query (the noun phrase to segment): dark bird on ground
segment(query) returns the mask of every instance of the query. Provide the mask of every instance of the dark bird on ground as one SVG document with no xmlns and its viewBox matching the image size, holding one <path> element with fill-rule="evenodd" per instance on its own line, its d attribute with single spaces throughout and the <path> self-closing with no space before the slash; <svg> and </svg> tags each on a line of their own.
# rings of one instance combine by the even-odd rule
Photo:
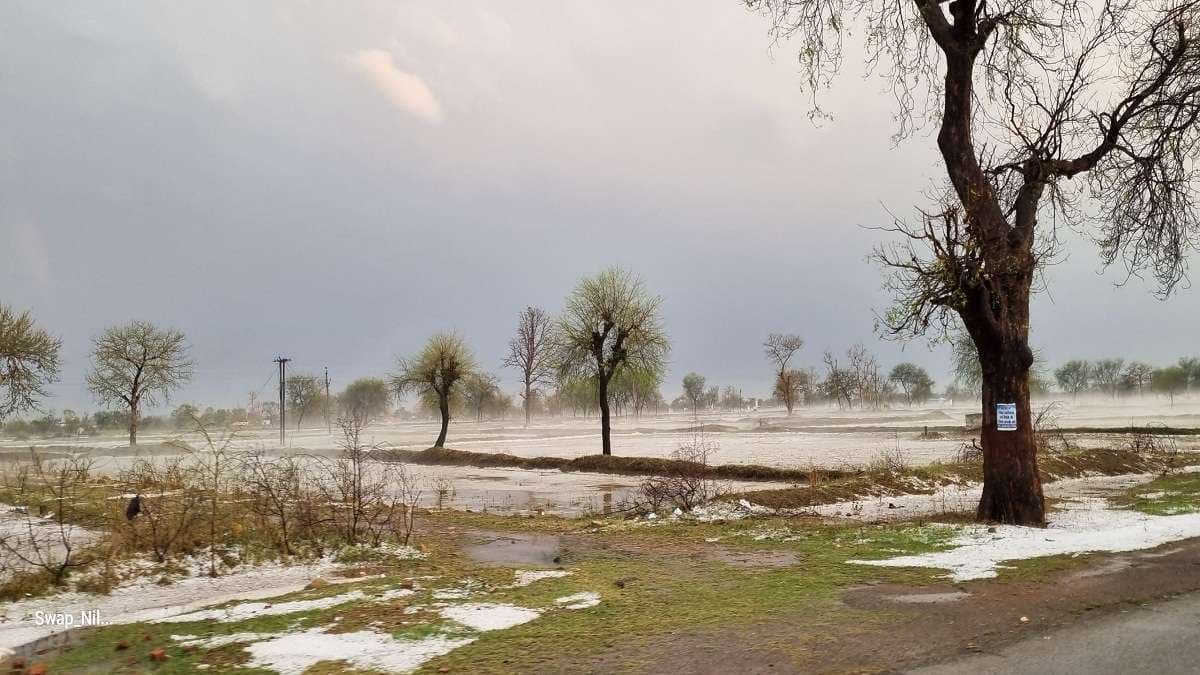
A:
<svg viewBox="0 0 1200 675">
<path fill-rule="evenodd" d="M 127 520 L 131 520 L 141 512 L 141 504 L 140 495 L 135 495 L 129 502 L 126 508 L 125 513 Z"/>
</svg>

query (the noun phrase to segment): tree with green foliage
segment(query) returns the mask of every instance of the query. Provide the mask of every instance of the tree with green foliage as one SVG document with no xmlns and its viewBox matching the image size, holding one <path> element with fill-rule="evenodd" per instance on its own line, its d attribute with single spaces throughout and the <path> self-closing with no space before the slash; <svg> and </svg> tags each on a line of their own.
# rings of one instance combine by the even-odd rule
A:
<svg viewBox="0 0 1200 675">
<path fill-rule="evenodd" d="M 40 401 L 48 395 L 48 386 L 58 380 L 60 365 L 59 356 L 61 341 L 36 325 L 28 311 L 19 314 L 0 302 L 0 422 L 12 413 L 36 410 Z"/>
<path fill-rule="evenodd" d="M 436 398 L 441 419 L 441 428 L 433 447 L 444 447 L 451 417 L 451 397 L 457 393 L 462 382 L 476 372 L 476 364 L 472 352 L 463 339 L 455 333 L 438 333 L 431 337 L 423 349 L 413 357 L 397 359 L 397 368 L 391 379 L 392 385 L 398 396 L 411 392 Z"/>
<path fill-rule="evenodd" d="M 1154 370 L 1153 366 L 1147 363 L 1134 361 L 1130 363 L 1125 369 L 1122 377 L 1122 383 L 1124 387 L 1130 390 L 1136 390 L 1139 395 L 1143 395 L 1146 388 L 1150 386 Z"/>
<path fill-rule="evenodd" d="M 931 397 L 934 383 L 925 369 L 913 363 L 905 362 L 895 366 L 889 374 L 888 380 L 894 383 L 904 394 L 910 407 L 914 402 L 923 403 Z"/>
<path fill-rule="evenodd" d="M 1190 390 L 1200 388 L 1200 358 L 1194 357 L 1184 357 L 1180 358 L 1177 365 L 1187 374 L 1188 382 L 1186 388 Z"/>
<path fill-rule="evenodd" d="M 1055 370 L 1055 378 L 1059 386 L 1065 393 L 1070 393 L 1076 400 L 1078 393 L 1087 389 L 1092 377 L 1092 368 L 1086 360 L 1072 360 Z"/>
<path fill-rule="evenodd" d="M 684 376 L 682 383 L 684 397 L 688 400 L 695 417 L 698 413 L 702 401 L 705 395 L 706 378 L 694 372 L 691 372 Z"/>
<path fill-rule="evenodd" d="M 289 410 L 296 418 L 296 428 L 299 429 L 306 413 L 321 409 L 323 402 L 323 384 L 315 375 L 305 374 L 290 375 L 285 382 L 285 401 Z"/>
<path fill-rule="evenodd" d="M 169 401 L 171 393 L 190 381 L 193 373 L 193 363 L 188 356 L 188 348 L 185 335 L 180 330 L 159 328 L 147 321 L 133 321 L 127 324 L 108 328 L 93 340 L 92 369 L 87 376 L 88 389 L 101 405 L 122 404 L 129 413 L 129 446 L 135 446 L 141 407 L 145 405 L 153 406 Z"/>
<path fill-rule="evenodd" d="M 463 380 L 462 395 L 465 406 L 474 413 L 476 422 L 482 422 L 486 412 L 494 410 L 498 401 L 504 398 L 499 386 L 499 380 L 495 375 L 481 372 L 475 372 L 467 375 Z"/>
<path fill-rule="evenodd" d="M 559 361 L 562 367 L 595 383 L 600 407 L 602 451 L 604 455 L 612 455 L 609 385 L 619 372 L 628 369 L 656 372 L 664 369 L 669 348 L 669 342 L 661 324 L 660 308 L 661 298 L 649 294 L 640 278 L 627 271 L 615 267 L 606 269 L 595 276 L 583 279 L 567 298 L 564 312 L 557 325 L 560 338 Z"/>
<path fill-rule="evenodd" d="M 1188 380 L 1188 372 L 1179 366 L 1172 366 L 1155 370 L 1152 375 L 1151 386 L 1153 390 L 1168 396 L 1173 407 L 1175 396 L 1186 389 Z"/>
<path fill-rule="evenodd" d="M 360 378 L 350 383 L 338 396 L 339 406 L 345 416 L 357 418 L 367 423 L 387 414 L 389 410 L 390 393 L 388 383 L 379 378 Z"/>
</svg>

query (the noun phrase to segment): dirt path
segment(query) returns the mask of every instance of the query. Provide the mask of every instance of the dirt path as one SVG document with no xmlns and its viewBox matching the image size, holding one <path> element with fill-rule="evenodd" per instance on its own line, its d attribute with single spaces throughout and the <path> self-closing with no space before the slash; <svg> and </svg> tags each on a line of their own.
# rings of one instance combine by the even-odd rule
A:
<svg viewBox="0 0 1200 675">
<path fill-rule="evenodd" d="M 1128 609 L 1121 609 L 1119 613 L 1039 636 L 1032 636 L 994 653 L 977 655 L 947 663 L 910 671 L 916 675 L 954 675 L 968 672 L 977 675 L 1008 675 L 1014 673 L 1039 673 L 1045 675 L 1066 675 L 1078 673 L 1101 675 L 1141 672 L 1162 675 L 1184 675 L 1196 672 L 1200 657 L 1200 594 L 1190 594 L 1177 599 Z"/>
<path fill-rule="evenodd" d="M 850 589 L 842 599 L 847 606 L 872 611 L 881 621 L 822 637 L 806 653 L 802 663 L 776 647 L 797 639 L 793 625 L 802 617 L 778 616 L 772 622 L 705 635 L 680 635 L 650 647 L 632 658 L 647 672 L 742 673 L 888 673 L 928 667 L 927 673 L 992 672 L 1130 672 L 1129 668 L 1092 669 L 1127 644 L 1132 654 L 1170 648 L 1177 643 L 1190 642 L 1189 649 L 1200 657 L 1200 622 L 1200 540 L 1191 540 L 1157 550 L 1129 554 L 1094 556 L 1034 581 L 988 581 L 925 587 L 877 585 Z M 1196 672 L 1193 659 L 1182 669 L 1172 669 L 1178 662 L 1167 652 L 1142 663 L 1145 672 Z M 1063 644 L 1061 670 L 1043 669 L 1035 656 L 1055 653 L 1055 639 Z M 595 673 L 630 658 L 600 659 Z M 1088 650 L 1093 640 L 1109 641 L 1105 650 Z M 1021 655 L 1025 646 L 1046 642 L 1028 657 Z M 1112 642 L 1122 629 L 1130 632 L 1124 642 Z M 1184 600 L 1168 602 L 1181 594 Z"/>
</svg>

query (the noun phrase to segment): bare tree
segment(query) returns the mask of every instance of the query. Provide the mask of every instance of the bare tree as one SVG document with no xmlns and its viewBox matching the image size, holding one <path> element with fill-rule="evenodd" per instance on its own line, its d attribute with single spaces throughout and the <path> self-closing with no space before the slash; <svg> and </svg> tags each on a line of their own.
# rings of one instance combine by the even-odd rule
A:
<svg viewBox="0 0 1200 675">
<path fill-rule="evenodd" d="M 436 398 L 441 416 L 441 428 L 434 447 L 444 447 L 451 415 L 450 401 L 461 380 L 474 372 L 476 366 L 472 353 L 462 338 L 453 333 L 439 333 L 432 337 L 420 353 L 413 357 L 398 359 L 397 371 L 392 375 L 392 385 L 398 396 L 410 391 Z"/>
<path fill-rule="evenodd" d="M 1091 373 L 1093 382 L 1103 391 L 1116 398 L 1124 369 L 1124 359 L 1118 358 L 1107 358 L 1092 362 Z"/>
<path fill-rule="evenodd" d="M 1124 371 L 1123 380 L 1126 386 L 1131 389 L 1136 389 L 1139 395 L 1143 395 L 1145 388 L 1151 384 L 1154 369 L 1151 365 L 1141 362 L 1131 362 Z"/>
<path fill-rule="evenodd" d="M 858 383 L 853 369 L 840 367 L 838 359 L 827 349 L 823 355 L 823 361 L 826 367 L 826 375 L 823 385 L 826 395 L 838 403 L 839 407 L 843 405 L 848 408 L 852 408 L 855 400 L 858 396 Z"/>
<path fill-rule="evenodd" d="M 559 360 L 562 367 L 576 375 L 585 377 L 596 383 L 601 419 L 602 453 L 611 456 L 611 434 L 609 386 L 615 374 L 626 368 L 647 372 L 662 372 L 669 349 L 669 342 L 662 327 L 659 309 L 662 299 L 648 294 L 641 280 L 630 272 L 617 268 L 608 268 L 594 277 L 583 279 L 568 297 L 558 331 L 561 337 Z"/>
<path fill-rule="evenodd" d="M 1038 472 L 1027 376 L 1035 358 L 1028 341 L 1030 297 L 1038 270 L 1055 251 L 1057 225 L 1064 221 L 1081 230 L 1091 223 L 1105 264 L 1123 260 L 1131 275 L 1149 269 L 1167 295 L 1185 278 L 1186 252 L 1196 246 L 1198 223 L 1195 195 L 1200 128 L 1200 44 L 1195 38 L 1199 0 L 1112 0 L 1095 4 L 1069 0 L 912 0 L 746 0 L 771 19 L 776 38 L 799 40 L 799 61 L 813 93 L 829 84 L 842 62 L 844 27 L 862 20 L 869 62 L 881 66 L 899 105 L 899 139 L 930 122 L 938 126 L 937 142 L 947 173 L 948 189 L 915 227 L 898 220 L 894 230 L 908 242 L 878 251 L 878 260 L 893 271 L 888 283 L 898 302 L 881 321 L 891 335 L 909 337 L 947 326 L 956 313 L 979 350 L 982 370 L 984 485 L 977 518 L 1025 525 L 1044 523 L 1045 508 Z M 996 403 L 1016 404 L 1018 431 L 997 430 Z"/>
<path fill-rule="evenodd" d="M 798 381 L 793 377 L 788 377 L 788 363 L 795 353 L 803 347 L 803 339 L 797 335 L 772 333 L 763 343 L 764 353 L 770 362 L 775 366 L 776 374 L 775 391 L 785 405 L 788 415 L 792 414 L 796 399 Z"/>
<path fill-rule="evenodd" d="M 540 308 L 529 306 L 520 313 L 516 336 L 509 342 L 509 352 L 503 363 L 504 366 L 518 369 L 521 373 L 523 388 L 523 398 L 526 426 L 530 424 L 532 400 L 539 386 L 551 383 L 555 374 L 554 351 L 554 323 L 550 315 Z"/>
<path fill-rule="evenodd" d="M 58 379 L 60 363 L 59 356 L 61 341 L 44 330 L 37 327 L 28 311 L 18 314 L 0 302 L 0 420 L 15 412 L 37 409 L 38 401 L 48 395 L 46 387 Z"/>
<path fill-rule="evenodd" d="M 148 322 L 134 321 L 128 324 L 108 328 L 95 339 L 92 355 L 93 369 L 87 376 L 87 387 L 102 405 L 122 403 L 129 410 L 129 437 L 131 446 L 135 446 L 141 405 L 158 405 L 160 400 L 167 401 L 173 391 L 189 381 L 193 372 L 193 365 L 187 354 L 188 350 L 184 334 L 175 329 L 161 329 Z"/>
</svg>

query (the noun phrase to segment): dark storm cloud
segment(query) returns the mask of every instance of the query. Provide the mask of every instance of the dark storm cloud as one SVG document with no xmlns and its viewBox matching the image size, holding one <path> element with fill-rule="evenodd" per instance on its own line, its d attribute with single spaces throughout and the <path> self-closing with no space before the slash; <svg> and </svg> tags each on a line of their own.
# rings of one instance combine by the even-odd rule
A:
<svg viewBox="0 0 1200 675">
<path fill-rule="evenodd" d="M 801 360 L 816 365 L 822 349 L 865 341 L 889 366 L 902 356 L 899 346 L 873 338 L 873 311 L 885 308 L 879 273 L 863 259 L 880 235 L 858 226 L 888 222 L 884 205 L 905 213 L 939 177 L 930 137 L 918 137 L 893 149 L 890 98 L 853 68 L 824 102 L 837 118 L 814 127 L 787 46 L 769 53 L 765 24 L 733 2 L 613 7 L 605 4 L 368 3 L 355 8 L 315 3 L 7 3 L 0 6 L 7 37 L 0 45 L 0 300 L 33 311 L 65 344 L 64 380 L 50 406 L 89 408 L 82 384 L 89 338 L 108 324 L 138 317 L 182 328 L 189 336 L 199 368 L 183 399 L 232 406 L 270 379 L 276 353 L 291 355 L 298 371 L 330 367 L 336 382 L 389 370 L 394 354 L 412 352 L 432 330 L 457 329 L 471 341 L 484 364 L 497 370 L 518 309 L 528 303 L 554 309 L 578 278 L 613 263 L 635 268 L 660 295 L 675 350 L 664 393 L 672 397 L 689 369 L 760 394 L 769 390 L 759 344 L 769 331 L 796 331 L 808 339 Z M 1036 306 L 1034 339 L 1051 359 L 1112 354 L 1167 359 L 1187 350 L 1198 323 L 1194 292 L 1160 305 L 1136 287 L 1113 292 L 1110 277 L 1096 279 L 1094 251 L 1077 245 L 1069 262 L 1050 271 L 1053 295 Z M 944 356 L 915 343 L 902 355 L 944 374 Z"/>
</svg>

